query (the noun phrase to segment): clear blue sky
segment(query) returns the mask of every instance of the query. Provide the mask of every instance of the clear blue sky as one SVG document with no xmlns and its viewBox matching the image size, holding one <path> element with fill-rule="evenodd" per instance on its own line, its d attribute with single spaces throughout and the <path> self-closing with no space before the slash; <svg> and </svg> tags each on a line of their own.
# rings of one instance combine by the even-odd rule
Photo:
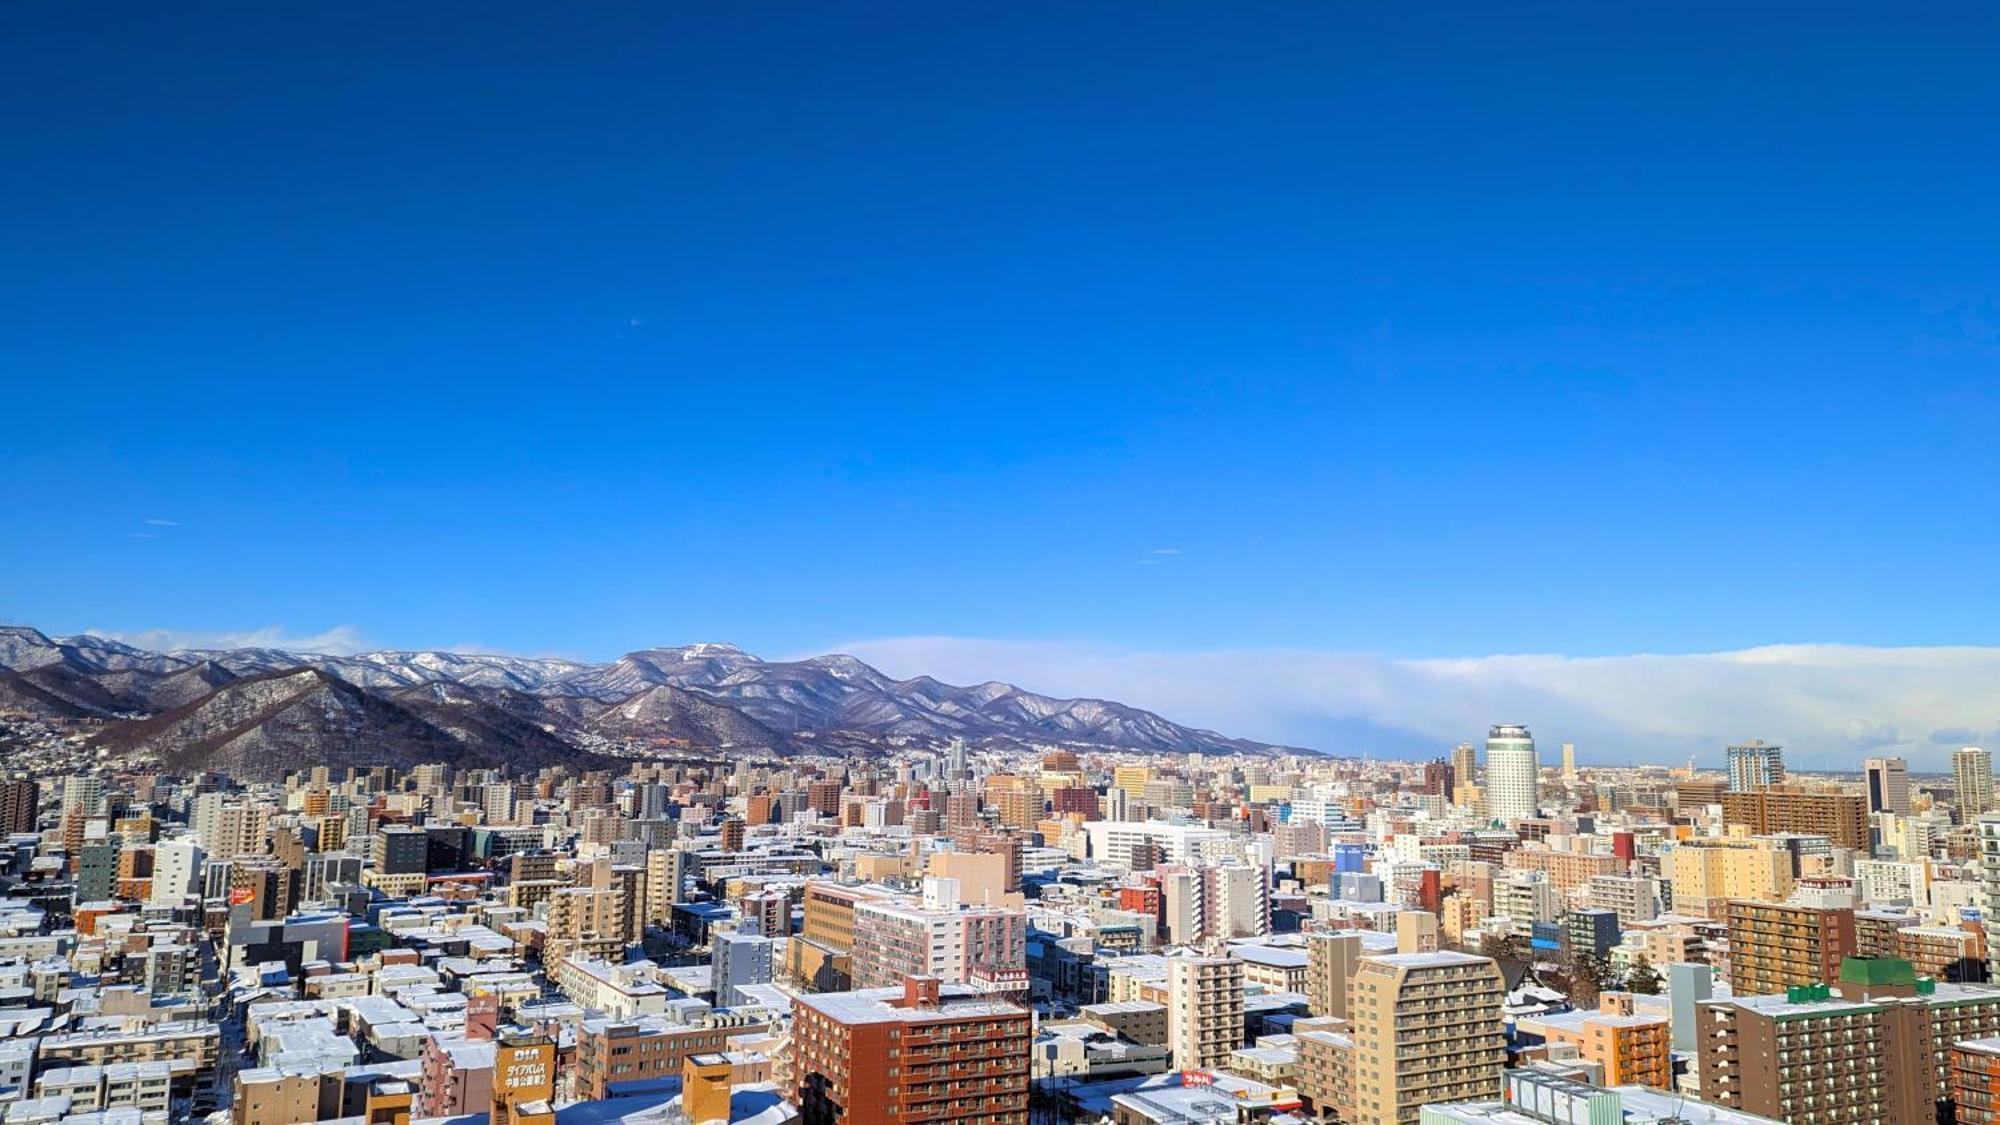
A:
<svg viewBox="0 0 2000 1125">
<path fill-rule="evenodd" d="M 608 656 L 645 644 L 728 638 L 765 653 L 812 652 L 849 639 L 927 634 L 1183 649 L 1278 645 L 1408 655 L 1697 651 L 1780 641 L 1990 642 L 2000 630 L 2000 143 L 2000 15 L 1989 5 L 1911 9 L 1454 5 L 88 5 L 40 3 L 0 7 L 0 417 L 0 617 L 58 630 L 356 629 L 371 642 Z"/>
</svg>

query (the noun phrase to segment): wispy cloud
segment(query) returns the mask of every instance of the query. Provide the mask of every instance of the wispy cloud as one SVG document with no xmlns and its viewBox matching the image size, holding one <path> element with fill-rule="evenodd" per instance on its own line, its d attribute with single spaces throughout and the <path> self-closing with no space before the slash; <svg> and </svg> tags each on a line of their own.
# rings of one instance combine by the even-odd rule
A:
<svg viewBox="0 0 2000 1125">
<path fill-rule="evenodd" d="M 258 647 L 346 655 L 369 650 L 358 629 L 350 625 L 338 625 L 318 633 L 298 635 L 281 626 L 268 626 L 252 630 L 212 632 L 188 631 L 160 628 L 135 632 L 123 632 L 107 630 L 86 630 L 91 634 L 106 637 L 142 648 L 158 651 L 172 651 L 186 649 L 220 649 Z"/>
<path fill-rule="evenodd" d="M 1152 553 L 1155 555 L 1166 556 L 1172 556 L 1181 554 L 1181 549 L 1176 547 L 1164 547 L 1153 549 Z"/>
<path fill-rule="evenodd" d="M 131 532 L 127 533 L 127 538 L 151 540 L 159 538 L 157 534 L 142 532 Z"/>
<path fill-rule="evenodd" d="M 1787 759 L 1807 767 L 1856 769 L 1862 756 L 1901 754 L 1917 769 L 1942 769 L 1951 748 L 1964 744 L 2000 744 L 2000 647 L 1881 648 L 1838 645 L 1781 645 L 1707 654 L 1592 657 L 1517 654 L 1417 660 L 1314 650 L 1253 649 L 1194 652 L 1149 652 L 1060 643 L 1038 644 L 949 637 L 908 637 L 858 641 L 841 647 L 897 676 L 929 673 L 955 683 L 1002 679 L 1053 695 L 1106 697 L 1157 711 L 1172 719 L 1237 735 L 1345 753 L 1419 754 L 1480 737 L 1490 722 L 1528 722 L 1544 742 L 1574 741 L 1584 761 L 1679 763 L 1691 754 L 1713 763 L 1728 742 L 1756 736 L 1787 745 Z"/>
<path fill-rule="evenodd" d="M 179 526 L 178 521 L 169 519 L 159 518 L 148 518 L 143 521 L 145 524 L 158 527 L 175 527 Z"/>
</svg>

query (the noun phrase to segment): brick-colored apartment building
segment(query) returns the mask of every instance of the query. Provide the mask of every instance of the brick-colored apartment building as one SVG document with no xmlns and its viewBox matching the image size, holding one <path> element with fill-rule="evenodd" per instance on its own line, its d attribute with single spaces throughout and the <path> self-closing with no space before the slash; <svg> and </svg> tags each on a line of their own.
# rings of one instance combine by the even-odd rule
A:
<svg viewBox="0 0 2000 1125">
<path fill-rule="evenodd" d="M 1952 1120 L 1954 1044 L 2000 1034 L 2000 987 L 1936 982 L 1917 976 L 1907 961 L 1848 959 L 1834 984 L 1801 985 L 1772 995 L 1740 995 L 1696 1005 L 1701 1099 L 1732 1108 L 1813 1125 L 1862 1125 Z"/>
<path fill-rule="evenodd" d="M 1625 859 L 1612 854 L 1559 850 L 1536 846 L 1520 848 L 1507 854 L 1503 863 L 1510 870 L 1543 871 L 1557 890 L 1565 893 L 1587 885 L 1598 876 L 1624 874 L 1629 866 Z"/>
<path fill-rule="evenodd" d="M 1951 1047 L 1950 1086 L 1955 1110 L 1955 1125 L 2000 1125 L 2000 1038 L 1983 1038 L 1958 1042 Z"/>
<path fill-rule="evenodd" d="M 791 1040 L 793 1089 L 803 1125 L 918 1125 L 925 1122 L 955 1121 L 979 1125 L 1027 1125 L 1030 1075 L 1030 1013 L 1022 1007 L 965 986 L 947 986 L 930 977 L 910 977 L 900 987 L 800 996 L 795 1003 Z"/>
<path fill-rule="evenodd" d="M 1871 847 L 1869 816 L 1865 796 L 1785 785 L 1750 791 L 1723 793 L 1721 801 L 1725 823 L 1745 826 L 1755 835 L 1798 833 L 1828 836 L 1835 846 L 1865 851 Z"/>
<path fill-rule="evenodd" d="M 1748 996 L 1778 993 L 1793 985 L 1830 982 L 1838 978 L 1842 961 L 1856 952 L 1854 911 L 1849 908 L 1735 900 L 1728 903 L 1729 979 L 1733 993 Z"/>
<path fill-rule="evenodd" d="M 578 1030 L 576 1059 L 578 1096 L 593 1100 L 604 1099 L 611 1084 L 681 1075 L 684 1063 L 690 1056 L 727 1050 L 729 1038 L 765 1031 L 766 1024 L 746 1018 L 726 1019 L 699 1026 L 674 1025 L 659 1017 L 644 1017 L 629 1021 L 585 1020 Z"/>
</svg>

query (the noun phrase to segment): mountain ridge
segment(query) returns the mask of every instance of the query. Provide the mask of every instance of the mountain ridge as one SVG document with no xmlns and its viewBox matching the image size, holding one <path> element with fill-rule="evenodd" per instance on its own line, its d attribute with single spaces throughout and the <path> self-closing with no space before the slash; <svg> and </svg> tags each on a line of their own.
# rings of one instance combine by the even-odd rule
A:
<svg viewBox="0 0 2000 1125">
<path fill-rule="evenodd" d="M 1110 700 L 1046 696 L 998 681 L 953 686 L 926 674 L 898 680 L 847 653 L 769 662 L 723 641 L 647 648 L 601 664 L 560 658 L 395 650 L 342 654 L 255 647 L 154 652 L 95 635 L 51 636 L 29 627 L 0 625 L 0 707 L 106 722 L 99 744 L 191 765 L 201 754 L 253 768 L 267 756 L 297 751 L 349 756 L 353 729 L 379 724 L 386 756 L 442 751 L 469 760 L 557 761 L 566 748 L 580 759 L 641 752 L 654 743 L 772 754 L 810 752 L 821 747 L 938 743 L 952 738 L 1164 752 L 1275 754 L 1288 749 L 1175 723 L 1155 713 Z M 303 670 L 325 677 L 310 684 L 313 708 L 275 695 L 271 684 Z"/>
</svg>

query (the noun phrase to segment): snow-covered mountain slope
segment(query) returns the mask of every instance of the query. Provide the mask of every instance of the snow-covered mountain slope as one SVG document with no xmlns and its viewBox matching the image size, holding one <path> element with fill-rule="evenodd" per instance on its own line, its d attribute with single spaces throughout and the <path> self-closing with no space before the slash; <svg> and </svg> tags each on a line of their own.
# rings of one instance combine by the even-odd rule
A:
<svg viewBox="0 0 2000 1125">
<path fill-rule="evenodd" d="M 244 681 L 276 682 L 304 669 L 318 673 L 321 696 L 348 688 L 448 737 L 442 745 L 516 747 L 552 739 L 571 745 L 669 738 L 703 746 L 787 751 L 801 735 L 870 739 L 1002 739 L 1025 743 L 1066 743 L 1174 753 L 1270 753 L 1277 748 L 1177 724 L 1153 713 L 1106 700 L 1055 698 L 997 682 L 958 687 L 927 676 L 898 681 L 849 654 L 766 662 L 730 644 L 710 643 L 640 650 L 608 663 L 427 651 L 385 651 L 346 655 L 254 648 L 153 653 L 95 636 L 51 637 L 30 628 L 0 626 L 0 706 L 70 717 L 155 716 L 220 697 L 232 702 Z M 148 736 L 215 742 L 215 731 L 154 725 Z M 313 742 L 297 714 L 286 710 L 285 737 Z M 428 746 L 429 735 L 404 740 Z M 345 724 L 333 709 L 327 723 Z"/>
</svg>

